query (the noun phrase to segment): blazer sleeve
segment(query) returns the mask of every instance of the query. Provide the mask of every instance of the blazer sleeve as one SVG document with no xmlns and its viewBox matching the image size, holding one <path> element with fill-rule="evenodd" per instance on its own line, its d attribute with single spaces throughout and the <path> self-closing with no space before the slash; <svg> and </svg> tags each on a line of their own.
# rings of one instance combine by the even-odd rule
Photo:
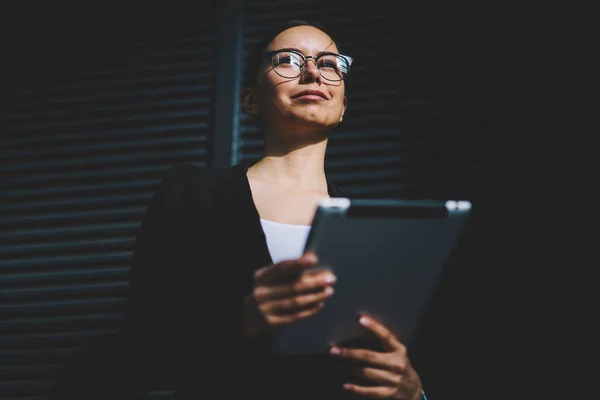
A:
<svg viewBox="0 0 600 400">
<path fill-rule="evenodd" d="M 168 375 L 173 355 L 171 332 L 172 320 L 174 314 L 172 301 L 175 288 L 175 273 L 170 270 L 178 264 L 177 247 L 180 241 L 187 165 L 176 165 L 167 171 L 154 194 L 145 213 L 135 242 L 128 294 L 128 302 L 120 328 L 116 335 L 103 339 L 81 351 L 60 371 L 54 383 L 50 398 L 58 400 L 103 399 L 134 399 L 154 388 L 163 377 Z"/>
</svg>

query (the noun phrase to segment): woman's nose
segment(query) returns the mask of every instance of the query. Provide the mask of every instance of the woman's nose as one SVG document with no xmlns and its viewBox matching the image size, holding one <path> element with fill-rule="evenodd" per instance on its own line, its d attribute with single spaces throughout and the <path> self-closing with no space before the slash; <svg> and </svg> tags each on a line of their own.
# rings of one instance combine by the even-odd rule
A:
<svg viewBox="0 0 600 400">
<path fill-rule="evenodd" d="M 320 79 L 320 73 L 316 63 L 314 59 L 308 58 L 310 59 L 307 59 L 303 66 L 302 75 L 303 81 L 307 81 L 308 80 L 312 81 Z"/>
</svg>

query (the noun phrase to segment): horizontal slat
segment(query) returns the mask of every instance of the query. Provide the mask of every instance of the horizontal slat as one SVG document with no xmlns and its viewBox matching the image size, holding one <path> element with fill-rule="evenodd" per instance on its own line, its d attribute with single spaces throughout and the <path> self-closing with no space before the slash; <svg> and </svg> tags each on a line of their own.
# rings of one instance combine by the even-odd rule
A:
<svg viewBox="0 0 600 400">
<path fill-rule="evenodd" d="M 97 314 L 86 313 L 79 315 L 74 315 L 50 317 L 22 318 L 12 318 L 0 320 L 0 334 L 25 332 L 29 333 L 36 332 L 48 332 L 69 330 L 74 328 L 87 327 L 88 329 L 95 328 L 103 328 L 110 324 L 118 323 L 122 316 L 122 313 Z"/>
<path fill-rule="evenodd" d="M 137 220 L 129 222 L 106 223 L 102 224 L 75 226 L 69 226 L 33 227 L 29 229 L 18 229 L 10 230 L 2 234 L 2 243 L 7 244 L 11 243 L 18 244 L 23 244 L 28 242 L 39 243 L 43 243 L 46 241 L 57 241 L 75 239 L 107 237 L 129 235 L 137 232 L 140 225 L 140 221 Z"/>
<path fill-rule="evenodd" d="M 76 222 L 81 225 L 88 221 L 109 220 L 116 220 L 133 216 L 140 217 L 145 211 L 147 207 L 143 206 L 131 206 L 129 207 L 119 207 L 119 208 L 91 210 L 84 207 L 85 211 L 73 211 L 61 213 L 41 214 L 36 214 L 27 216 L 9 217 L 4 219 L 3 223 L 9 226 L 27 225 L 32 225 L 33 223 L 48 224 L 61 222 L 63 223 Z M 151 182 L 136 182 L 135 186 L 139 185 L 145 187 L 157 184 L 153 181 Z"/>
<path fill-rule="evenodd" d="M 0 366 L 12 366 L 34 364 L 41 364 L 45 362 L 50 362 L 64 360 L 68 357 L 73 355 L 80 348 L 74 347 L 58 349 L 50 349 L 43 351 L 39 351 L 33 350 L 29 351 L 25 350 L 11 351 L 0 351 Z"/>
<path fill-rule="evenodd" d="M 82 46 L 82 42 L 68 43 L 60 43 L 62 59 L 46 61 L 50 63 L 61 60 L 66 61 L 71 60 L 70 56 L 75 57 L 79 55 L 86 59 L 104 60 L 118 62 L 107 56 L 119 54 L 125 55 L 130 54 L 152 56 L 155 50 L 159 55 L 165 52 L 172 54 L 188 49 L 211 48 L 213 36 L 211 28 L 212 24 L 205 21 L 199 22 L 196 26 L 189 26 L 171 27 L 166 30 L 161 30 L 159 25 L 154 25 L 143 31 L 139 30 L 134 31 L 130 29 L 119 33 L 115 31 L 103 32 L 101 36 L 88 36 L 89 46 Z M 174 46 L 173 38 L 177 36 L 177 46 Z M 127 23 L 131 25 L 131 20 Z"/>
<path fill-rule="evenodd" d="M 63 315 L 68 312 L 77 313 L 88 311 L 91 313 L 100 313 L 113 312 L 116 310 L 122 310 L 126 304 L 126 300 L 121 297 L 106 297 L 104 298 L 76 298 L 65 300 L 50 300 L 12 303 L 8 303 L 0 305 L 0 316 L 3 318 L 11 318 L 29 316 L 27 315 L 36 316 Z M 32 340 L 39 337 L 39 335 L 29 334 L 23 334 L 16 336 L 0 336 L 0 342 L 24 340 Z M 65 337 L 78 337 L 81 333 L 69 332 L 59 334 Z"/>
<path fill-rule="evenodd" d="M 290 11 L 294 11 L 294 19 L 307 19 L 315 21 L 323 20 L 322 15 L 318 14 L 325 8 L 318 2 L 299 2 L 298 6 L 291 4 L 287 0 L 285 5 L 274 3 L 265 3 L 261 6 L 253 4 L 245 16 L 246 26 L 244 32 L 247 37 L 251 37 L 261 33 L 273 29 L 273 22 L 282 22 L 290 19 Z M 344 11 L 337 15 L 335 21 L 328 21 L 328 23 L 324 23 L 325 28 L 334 27 L 345 24 L 355 28 L 359 26 L 369 26 L 373 29 L 381 22 L 387 18 L 385 13 L 378 13 L 377 9 L 369 8 L 363 6 L 351 7 L 346 8 L 346 2 L 343 6 L 339 6 Z M 301 4 L 305 4 L 311 8 L 308 9 L 297 9 Z M 357 23 L 357 16 L 362 17 Z M 353 15 L 352 12 L 359 13 Z"/>
<path fill-rule="evenodd" d="M 26 150 L 11 151 L 11 150 L 6 151 L 0 158 L 3 162 L 19 161 L 28 161 L 29 158 L 38 159 L 51 158 L 63 158 L 88 154 L 108 153 L 112 154 L 125 153 L 130 154 L 131 150 L 142 151 L 171 147 L 171 148 L 201 146 L 206 146 L 207 138 L 203 135 L 197 135 L 195 136 L 187 135 L 185 136 L 170 136 L 167 138 L 132 141 L 124 140 L 117 143 L 97 143 L 86 145 L 68 146 L 62 146 L 59 148 L 41 148 Z"/>
<path fill-rule="evenodd" d="M 145 114 L 150 114 L 166 112 L 173 110 L 197 109 L 202 116 L 202 111 L 210 105 L 204 97 L 209 96 L 210 87 L 196 80 L 181 82 L 181 86 L 158 85 L 154 86 L 150 85 L 128 88 L 124 91 L 120 88 L 107 88 L 103 86 L 96 88 L 86 88 L 67 92 L 63 90 L 59 93 L 33 93 L 19 96 L 14 102 L 28 103 L 31 107 L 19 106 L 19 115 L 12 116 L 8 122 L 12 131 L 22 131 L 43 123 L 53 123 L 58 126 L 73 126 L 66 123 L 70 120 L 75 120 L 83 118 L 90 119 L 90 124 L 97 122 L 91 118 L 112 118 L 116 121 L 127 121 L 122 118 L 116 119 L 116 117 L 125 117 L 130 116 L 142 119 Z M 34 126 L 27 122 L 39 120 L 41 121 Z M 34 97 L 37 104 L 32 104 L 28 97 Z M 54 100 L 60 95 L 60 101 Z"/>
<path fill-rule="evenodd" d="M 99 74 L 103 75 L 112 70 L 118 73 L 120 71 L 126 72 L 136 69 L 149 71 L 147 65 L 175 65 L 199 60 L 204 61 L 210 57 L 212 49 L 203 46 L 199 47 L 190 46 L 189 48 L 176 49 L 168 49 L 144 52 L 121 54 L 114 52 L 110 54 L 93 53 L 88 59 L 84 54 L 79 54 L 76 59 L 69 63 L 67 58 L 60 58 L 57 63 L 46 62 L 42 61 L 37 68 L 23 68 L 20 76 L 29 77 L 28 82 L 34 82 L 38 88 L 42 88 L 44 83 L 51 85 L 46 76 L 35 76 L 28 75 L 42 67 L 47 71 L 51 71 L 53 76 L 58 79 L 69 80 L 76 78 L 80 80 L 92 79 Z M 120 66 L 126 66 L 123 71 Z M 22 86 L 22 81 L 17 80 Z M 105 59 L 99 58 L 104 55 Z"/>
<path fill-rule="evenodd" d="M 129 276 L 131 262 L 118 265 L 104 266 L 75 266 L 66 270 L 53 271 L 43 270 L 36 272 L 16 269 L 4 271 L 0 274 L 2 281 L 0 284 L 0 289 L 49 285 L 77 283 L 126 280 Z M 52 252 L 43 253 L 33 252 L 26 254 L 25 258 L 30 260 L 34 257 L 39 259 L 41 257 L 53 257 Z M 131 243 L 125 242 L 114 249 L 108 248 L 104 251 L 107 253 L 125 249 L 132 247 Z"/>
<path fill-rule="evenodd" d="M 0 393 L 4 393 L 7 395 L 19 395 L 35 393 L 44 393 L 52 389 L 52 384 L 51 380 L 47 379 L 41 380 L 25 380 L 21 381 L 1 382 L 0 380 Z"/>
<path fill-rule="evenodd" d="M 42 298 L 50 299 L 61 299 L 79 297 L 77 298 L 87 297 L 91 298 L 98 297 L 104 297 L 123 296 L 129 286 L 128 282 L 91 283 L 68 285 L 42 286 L 23 289 L 0 289 L 0 297 L 5 301 L 30 301 Z"/>
<path fill-rule="evenodd" d="M 167 73 L 175 75 L 180 71 L 206 69 L 210 64 L 210 48 L 202 47 L 191 47 L 187 50 L 169 51 L 158 53 L 145 53 L 141 52 L 136 54 L 130 52 L 124 55 L 114 52 L 114 58 L 107 54 L 106 59 L 100 60 L 96 57 L 86 58 L 82 57 L 73 63 L 73 67 L 65 67 L 63 59 L 54 69 L 52 65 L 46 65 L 52 72 L 53 78 L 65 81 L 80 81 L 90 79 L 94 79 L 126 74 L 139 75 L 154 73 L 162 74 Z M 155 62 L 136 64 L 134 60 L 146 60 Z M 42 86 L 36 85 L 34 90 L 38 90 Z M 43 78 L 38 78 L 40 83 L 44 82 Z M 38 83 L 35 78 L 33 82 Z M 49 86 L 51 83 L 46 81 Z"/>
<path fill-rule="evenodd" d="M 32 214 L 57 212 L 68 210 L 77 210 L 77 206 L 88 210 L 95 209 L 108 208 L 118 206 L 144 205 L 148 203 L 154 191 L 149 190 L 147 191 L 139 191 L 126 195 L 107 195 L 99 197 L 83 198 L 83 197 L 72 199 L 58 199 L 46 201 L 36 201 L 35 198 L 29 201 L 25 201 L 21 200 L 14 204 L 8 204 L 4 207 L 3 211 L 14 216 L 20 215 L 21 216 Z M 156 177 L 155 181 L 157 186 L 160 179 Z"/>
<path fill-rule="evenodd" d="M 197 18 L 182 21 L 179 15 L 177 26 L 168 26 L 164 27 L 152 22 L 144 29 L 140 28 L 135 30 L 131 30 L 131 21 L 129 18 L 125 23 L 125 29 L 121 31 L 114 29 L 109 32 L 104 32 L 98 41 L 94 41 L 94 48 L 83 48 L 77 47 L 77 51 L 88 51 L 92 54 L 97 54 L 97 49 L 102 49 L 103 54 L 119 52 L 124 52 L 129 53 L 136 49 L 148 49 L 151 53 L 154 49 L 163 48 L 173 48 L 173 38 L 177 36 L 177 44 L 183 48 L 188 47 L 198 48 L 199 47 L 211 47 L 213 38 L 212 27 L 212 21 L 208 21 Z M 162 14 L 159 22 L 165 22 Z M 193 15 L 189 15 L 185 17 L 198 17 Z"/>
<path fill-rule="evenodd" d="M 175 75 L 182 72 L 199 72 L 196 66 L 205 71 L 212 61 L 207 56 L 208 50 L 190 48 L 173 54 L 177 58 L 167 59 L 159 54 L 115 54 L 113 59 L 111 55 L 106 55 L 107 59 L 89 58 L 82 57 L 65 65 L 64 59 L 57 64 L 45 64 L 43 70 L 47 74 L 40 74 L 21 80 L 17 79 L 13 84 L 17 83 L 17 89 L 29 91 L 37 91 L 54 90 L 57 84 L 61 85 L 69 82 L 90 85 L 96 85 L 104 79 L 119 76 L 141 76 L 153 74 L 162 75 L 168 74 Z M 135 62 L 136 58 L 154 59 L 155 62 L 139 64 Z M 25 76 L 20 75 L 16 78 Z"/>
<path fill-rule="evenodd" d="M 77 96 L 85 98 L 87 93 L 93 90 L 102 96 L 111 95 L 115 92 L 131 92 L 173 88 L 177 90 L 178 87 L 189 85 L 197 85 L 201 89 L 200 93 L 209 89 L 206 85 L 206 81 L 210 76 L 198 73 L 190 73 L 175 77 L 155 77 L 128 79 L 118 79 L 102 82 L 105 84 L 93 83 L 86 84 L 82 83 L 65 84 L 63 87 L 53 87 L 46 90 L 39 88 L 34 91 L 21 90 L 17 99 L 17 104 L 21 103 L 29 97 L 42 98 L 53 98 L 59 95 L 64 96 Z"/>
<path fill-rule="evenodd" d="M 344 172 L 340 171 L 330 174 L 331 178 L 341 186 L 344 187 L 354 184 L 361 184 L 366 182 L 375 183 L 379 181 L 388 182 L 396 181 L 398 182 L 406 176 L 406 172 L 399 169 L 382 169 L 370 171 L 362 169 L 364 170 L 349 170 Z"/>
<path fill-rule="evenodd" d="M 393 182 L 382 182 L 378 183 L 370 181 L 364 182 L 359 185 L 352 185 L 344 186 L 340 185 L 343 189 L 344 195 L 351 198 L 360 199 L 362 198 L 367 199 L 372 199 L 383 198 L 381 199 L 404 197 L 403 193 L 406 191 L 405 185 Z"/>
<path fill-rule="evenodd" d="M 53 268 L 66 268 L 81 265 L 126 265 L 130 261 L 131 255 L 131 251 L 114 251 L 109 252 L 78 254 L 55 256 L 49 259 L 32 257 L 26 258 L 22 258 L 15 260 L 4 260 L 0 261 L 0 272 L 14 270 L 50 270 Z"/>
<path fill-rule="evenodd" d="M 77 142 L 84 143 L 89 140 L 100 141 L 98 142 L 118 139 L 122 139 L 126 140 L 130 138 L 141 137 L 147 138 L 154 137 L 164 137 L 165 132 L 172 132 L 175 134 L 181 134 L 185 132 L 200 134 L 208 134 L 208 126 L 206 121 L 172 121 L 171 123 L 165 124 L 155 124 L 143 127 L 112 127 L 105 130 L 100 130 L 97 128 L 91 128 L 86 130 L 86 135 L 82 137 L 81 133 L 74 133 L 72 128 L 66 128 L 52 135 L 40 135 L 37 131 L 20 132 L 18 135 L 13 132 L 10 136 L 10 146 L 16 148 L 20 145 L 25 147 L 29 144 L 37 145 L 43 143 L 47 143 L 56 146 Z"/>
<path fill-rule="evenodd" d="M 109 267 L 77 269 L 73 270 L 42 272 L 4 273 L 0 274 L 1 281 L 0 284 L 0 289 L 36 286 L 42 285 L 87 282 L 114 281 L 128 279 L 130 272 L 130 266 L 113 266 Z M 121 247 L 131 247 L 130 243 L 125 242 Z M 37 253 L 38 257 L 41 254 Z"/>
<path fill-rule="evenodd" d="M 259 16 L 264 15 L 269 12 L 278 11 L 272 7 L 276 4 L 280 4 L 282 7 L 286 7 L 295 8 L 301 6 L 305 6 L 312 5 L 316 4 L 314 0 L 288 0 L 284 3 L 271 0 L 253 0 L 245 3 L 245 9 L 244 20 L 247 22 L 251 22 L 255 18 Z M 301 14 L 307 10 L 300 9 L 299 11 Z"/>
<path fill-rule="evenodd" d="M 56 332 L 33 334 L 5 335 L 0 336 L 0 350 L 15 350 L 26 349 L 37 350 L 47 348 L 60 348 L 77 346 L 82 347 L 86 345 L 90 342 L 116 333 L 119 329 L 96 329 L 96 330 L 72 332 Z"/>
<path fill-rule="evenodd" d="M 51 160 L 43 162 L 33 162 L 9 165 L 5 169 L 6 172 L 19 171 L 36 168 L 43 169 L 41 168 L 59 167 L 63 170 L 67 170 L 67 167 L 76 167 L 89 168 L 91 165 L 96 167 L 110 164 L 111 166 L 127 164 L 140 166 L 139 162 L 143 162 L 171 160 L 172 163 L 180 161 L 196 160 L 201 161 L 207 154 L 207 148 L 196 147 L 198 148 L 180 148 L 176 154 L 159 152 L 147 154 L 143 153 L 137 154 L 137 153 L 117 155 L 109 159 L 107 156 L 97 157 L 77 158 L 65 160 Z"/>
<path fill-rule="evenodd" d="M 10 380 L 37 379 L 43 379 L 55 373 L 59 368 L 61 364 L 40 364 L 34 365 L 18 366 L 0 366 L 0 380 L 3 381 L 10 379 Z M 1 398 L 5 400 L 5 397 Z"/>
<path fill-rule="evenodd" d="M 172 390 L 161 390 L 159 391 L 151 391 L 146 395 L 145 399 L 150 400 L 172 400 L 176 399 L 176 391 Z"/>
<path fill-rule="evenodd" d="M 209 115 L 210 110 L 204 109 L 184 110 L 179 111 L 165 112 L 158 112 L 153 114 L 135 115 L 130 115 L 119 117 L 86 118 L 74 119 L 68 121 L 56 122 L 55 121 L 42 124 L 40 123 L 28 124 L 21 124 L 11 129 L 17 131 L 63 127 L 80 127 L 93 126 L 97 127 L 102 125 L 110 127 L 113 127 L 119 123 L 134 123 L 137 125 L 141 125 L 155 121 L 176 119 L 183 120 L 194 117 L 194 118 L 205 117 Z"/>
<path fill-rule="evenodd" d="M 290 0 L 283 3 L 279 2 L 279 4 L 273 2 L 253 1 L 247 4 L 244 19 L 245 24 L 244 31 L 245 37 L 252 36 L 256 31 L 272 29 L 272 25 L 274 21 L 282 21 L 290 19 L 289 14 L 290 10 L 295 11 L 294 18 L 299 19 L 305 19 L 316 14 L 318 11 L 316 1 Z"/>
<path fill-rule="evenodd" d="M 355 168 L 360 169 L 377 169 L 384 168 L 389 165 L 398 165 L 406 161 L 400 154 L 392 154 L 390 155 L 386 155 L 376 158 L 368 158 L 368 157 L 357 159 L 350 159 L 343 157 L 337 158 L 331 157 L 327 157 L 325 161 L 325 169 L 328 175 L 331 174 L 335 174 L 339 171 L 347 171 Z"/>
<path fill-rule="evenodd" d="M 159 177 L 167 171 L 172 165 L 168 162 L 164 163 L 158 163 L 147 166 L 137 166 L 135 165 L 126 167 L 114 168 L 110 166 L 93 170 L 73 170 L 65 171 L 59 175 L 43 171 L 39 171 L 37 174 L 17 175 L 7 177 L 4 183 L 13 185 L 35 183 L 40 184 L 44 184 L 60 182 L 70 182 L 75 183 L 82 180 L 90 179 L 104 181 L 119 179 L 129 179 L 139 177 Z"/>
<path fill-rule="evenodd" d="M 51 107 L 66 108 L 72 105 L 81 104 L 96 104 L 104 102 L 138 102 L 143 103 L 149 101 L 156 101 L 168 98 L 171 99 L 176 98 L 185 99 L 200 95 L 209 91 L 211 87 L 207 83 L 194 81 L 182 86 L 164 86 L 145 88 L 137 88 L 133 90 L 122 91 L 118 90 L 108 91 L 99 88 L 85 92 L 85 97 L 81 96 L 76 93 L 62 93 L 60 97 L 53 92 L 49 92 L 44 94 L 29 95 L 14 99 L 23 104 L 19 109 L 26 112 L 37 109 L 42 109 Z"/>
<path fill-rule="evenodd" d="M 148 112 L 154 112 L 163 110 L 185 108 L 206 107 L 210 102 L 207 98 L 189 97 L 179 97 L 169 96 L 169 98 L 163 97 L 155 100 L 147 99 L 139 99 L 135 104 L 130 101 L 125 101 L 120 104 L 116 101 L 111 101 L 109 105 L 104 105 L 98 102 L 98 99 L 92 99 L 93 103 L 80 97 L 77 102 L 74 98 L 72 103 L 51 103 L 44 106 L 39 106 L 28 110 L 23 108 L 20 113 L 11 115 L 12 123 L 19 123 L 19 120 L 23 120 L 35 118 L 41 120 L 63 116 L 67 118 L 72 118 L 78 111 L 87 113 L 85 115 L 93 115 L 138 114 Z"/>
</svg>

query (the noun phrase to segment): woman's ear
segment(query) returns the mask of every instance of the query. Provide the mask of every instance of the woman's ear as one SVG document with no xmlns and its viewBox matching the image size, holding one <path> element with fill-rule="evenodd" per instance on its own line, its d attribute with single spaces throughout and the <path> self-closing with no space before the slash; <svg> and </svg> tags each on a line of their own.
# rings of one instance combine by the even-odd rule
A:
<svg viewBox="0 0 600 400">
<path fill-rule="evenodd" d="M 241 91 L 240 98 L 241 105 L 245 112 L 250 115 L 254 116 L 258 114 L 259 110 L 258 102 L 253 88 L 246 88 Z"/>
</svg>

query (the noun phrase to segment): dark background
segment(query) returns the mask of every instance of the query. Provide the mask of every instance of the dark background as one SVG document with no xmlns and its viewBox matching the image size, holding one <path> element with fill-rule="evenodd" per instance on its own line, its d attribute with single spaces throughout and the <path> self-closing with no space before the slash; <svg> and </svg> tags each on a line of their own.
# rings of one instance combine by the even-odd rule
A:
<svg viewBox="0 0 600 400">
<path fill-rule="evenodd" d="M 533 269 L 524 250 L 531 229 L 526 210 L 513 208 L 516 199 L 526 205 L 529 174 L 520 161 L 531 136 L 518 119 L 521 101 L 527 92 L 524 49 L 527 37 L 520 34 L 519 10 L 430 5 L 385 4 L 381 1 L 231 1 L 180 9 L 82 8 L 35 7 L 35 11 L 16 6 L 5 13 L 2 88 L 6 124 L 3 133 L 2 239 L 0 249 L 0 399 L 42 399 L 49 389 L 51 376 L 77 349 L 115 331 L 123 307 L 133 245 L 144 209 L 163 172 L 172 164 L 185 161 L 207 166 L 223 166 L 260 156 L 260 137 L 236 105 L 245 51 L 268 26 L 290 19 L 318 20 L 356 61 L 348 86 L 348 115 L 331 140 L 326 163 L 328 174 L 350 197 L 469 199 L 475 207 L 457 252 L 441 281 L 410 355 L 431 398 L 489 398 L 528 381 L 528 355 L 520 351 L 529 340 L 526 327 L 535 319 L 526 307 L 524 286 Z"/>
</svg>

